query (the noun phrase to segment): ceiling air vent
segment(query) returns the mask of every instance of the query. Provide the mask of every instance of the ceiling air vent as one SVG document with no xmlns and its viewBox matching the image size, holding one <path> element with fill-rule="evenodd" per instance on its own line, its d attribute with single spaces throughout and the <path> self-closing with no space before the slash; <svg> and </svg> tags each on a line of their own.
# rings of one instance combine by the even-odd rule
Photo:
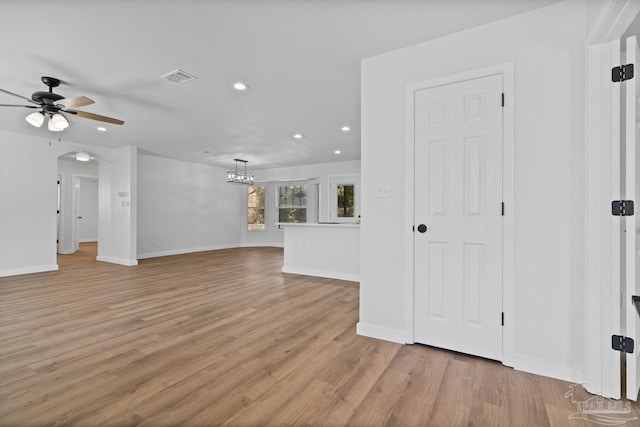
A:
<svg viewBox="0 0 640 427">
<path fill-rule="evenodd" d="M 187 72 L 177 69 L 160 77 L 166 79 L 171 82 L 179 84 L 183 84 L 196 79 L 197 77 L 187 73 Z"/>
</svg>

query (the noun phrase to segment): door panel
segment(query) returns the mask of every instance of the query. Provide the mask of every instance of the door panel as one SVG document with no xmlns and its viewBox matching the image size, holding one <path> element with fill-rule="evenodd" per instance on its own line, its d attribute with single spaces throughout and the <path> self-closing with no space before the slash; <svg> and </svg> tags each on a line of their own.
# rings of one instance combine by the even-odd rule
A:
<svg viewBox="0 0 640 427">
<path fill-rule="evenodd" d="M 640 239 L 638 239 L 638 212 L 634 215 L 625 217 L 625 235 L 626 287 L 624 294 L 624 308 L 626 312 L 625 327 L 625 335 L 634 339 L 636 343 L 636 348 L 633 353 L 626 353 L 626 395 L 628 399 L 637 400 L 640 383 L 640 369 L 637 346 L 640 329 L 640 317 L 632 301 L 632 296 L 640 294 L 638 267 L 638 256 L 640 252 Z M 636 75 L 633 79 L 623 82 L 625 95 L 625 148 L 626 166 L 625 199 L 634 200 L 637 205 L 640 201 L 639 192 L 640 186 L 638 182 L 639 176 L 639 153 L 637 149 L 638 135 L 637 129 L 640 122 L 638 115 L 638 78 Z M 637 64 L 636 60 L 639 56 L 636 35 L 626 39 L 626 57 L 625 64 Z"/>
<path fill-rule="evenodd" d="M 485 307 L 483 302 L 485 301 L 486 285 L 485 263 L 486 259 L 485 254 L 486 245 L 482 244 L 468 243 L 464 243 L 463 266 L 464 273 L 463 280 L 463 289 L 464 301 L 463 320 L 465 324 L 472 326 L 482 326 L 486 324 Z"/>
<path fill-rule="evenodd" d="M 429 143 L 429 167 L 430 173 L 428 186 L 430 186 L 429 196 L 430 200 L 430 212 L 431 216 L 445 216 L 447 211 L 446 205 L 449 198 L 448 193 L 449 191 L 445 167 L 448 162 L 449 150 L 448 141 L 434 141 Z"/>
<path fill-rule="evenodd" d="M 502 359 L 502 329 L 501 325 L 502 297 L 502 108 L 500 102 L 502 90 L 502 74 L 416 91 L 415 96 L 415 224 L 425 224 L 427 229 L 425 233 L 415 232 L 415 282 L 414 341 L 498 360 Z"/>
<path fill-rule="evenodd" d="M 428 290 L 428 301 L 429 305 L 428 316 L 434 319 L 445 319 L 445 288 L 447 281 L 447 269 L 448 261 L 447 250 L 448 248 L 446 242 L 429 242 L 428 263 L 430 267 L 429 271 Z"/>
</svg>

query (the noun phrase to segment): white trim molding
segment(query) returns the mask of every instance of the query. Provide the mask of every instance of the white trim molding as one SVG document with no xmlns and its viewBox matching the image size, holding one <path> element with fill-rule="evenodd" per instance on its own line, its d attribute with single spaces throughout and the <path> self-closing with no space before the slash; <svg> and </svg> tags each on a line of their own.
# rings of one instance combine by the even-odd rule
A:
<svg viewBox="0 0 640 427">
<path fill-rule="evenodd" d="M 359 275 L 348 273 L 336 271 L 321 270 L 305 268 L 293 267 L 282 267 L 282 273 L 295 274 L 318 277 L 342 280 L 356 282 L 360 281 Z"/>
<path fill-rule="evenodd" d="M 52 264 L 50 265 L 43 265 L 9 269 L 0 270 L 0 277 L 4 277 L 21 275 L 26 274 L 36 273 L 52 271 L 57 271 L 59 268 L 57 264 Z"/>
<path fill-rule="evenodd" d="M 517 354 L 515 354 L 513 358 L 514 363 L 513 367 L 517 370 L 575 383 L 581 383 L 583 376 L 583 370 L 570 366 L 561 365 L 555 362 L 545 360 Z"/>
<path fill-rule="evenodd" d="M 585 113 L 586 157 L 586 208 L 585 234 L 586 250 L 585 275 L 586 279 L 584 332 L 585 336 L 583 380 L 588 391 L 617 399 L 621 397 L 620 353 L 611 350 L 611 334 L 620 334 L 620 240 L 621 230 L 619 221 L 611 216 L 610 201 L 620 197 L 620 124 L 614 122 L 619 119 L 620 97 L 611 86 L 611 66 L 620 64 L 620 39 L 640 10 L 640 0 L 607 0 L 602 6 L 599 14 L 587 38 L 586 55 L 586 109 Z"/>
<path fill-rule="evenodd" d="M 137 255 L 137 259 L 143 259 L 176 255 L 186 254 L 191 253 L 211 251 L 217 250 L 237 248 L 239 245 L 234 244 L 232 245 L 219 245 L 202 247 L 190 248 L 178 249 L 163 251 L 142 253 Z"/>
<path fill-rule="evenodd" d="M 593 44 L 606 43 L 620 38 L 630 25 L 640 11 L 640 1 L 636 0 L 605 0 L 599 14 L 590 31 L 587 37 L 587 43 L 593 45 Z"/>
<path fill-rule="evenodd" d="M 116 264 L 127 266 L 134 266 L 138 265 L 138 260 L 136 259 L 131 260 L 129 259 L 124 259 L 105 256 L 97 256 L 95 260 L 105 262 Z"/>
<path fill-rule="evenodd" d="M 401 344 L 412 343 L 412 338 L 406 335 L 406 331 L 373 325 L 361 322 L 358 322 L 356 326 L 356 331 L 357 335 L 393 342 Z"/>
</svg>

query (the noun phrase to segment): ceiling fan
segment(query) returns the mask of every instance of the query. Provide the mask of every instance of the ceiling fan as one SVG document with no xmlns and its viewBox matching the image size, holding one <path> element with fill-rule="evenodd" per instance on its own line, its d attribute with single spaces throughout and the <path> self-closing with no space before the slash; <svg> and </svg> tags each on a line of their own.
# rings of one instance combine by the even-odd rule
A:
<svg viewBox="0 0 640 427">
<path fill-rule="evenodd" d="M 60 85 L 60 79 L 44 76 L 40 79 L 50 89 L 47 91 L 37 91 L 32 94 L 31 99 L 0 88 L 0 92 L 20 98 L 34 105 L 26 105 L 0 104 L 0 107 L 20 107 L 40 110 L 27 115 L 25 119 L 30 124 L 36 127 L 41 127 L 46 117 L 49 116 L 48 129 L 51 131 L 62 131 L 69 126 L 69 122 L 65 116 L 67 114 L 118 125 L 124 124 L 124 121 L 117 119 L 80 110 L 75 110 L 75 108 L 93 104 L 93 100 L 83 96 L 71 98 L 66 98 L 53 92 L 53 88 Z"/>
</svg>

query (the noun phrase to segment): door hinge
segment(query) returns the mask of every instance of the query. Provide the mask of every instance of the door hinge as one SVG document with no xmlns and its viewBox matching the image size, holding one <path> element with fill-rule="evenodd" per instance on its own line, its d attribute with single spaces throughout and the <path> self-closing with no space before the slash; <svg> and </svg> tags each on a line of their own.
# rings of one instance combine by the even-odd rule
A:
<svg viewBox="0 0 640 427">
<path fill-rule="evenodd" d="M 504 216 L 505 214 L 505 205 L 503 201 L 501 204 L 501 215 Z"/>
<path fill-rule="evenodd" d="M 634 202 L 631 200 L 615 200 L 611 202 L 612 216 L 630 216 L 634 215 Z"/>
<path fill-rule="evenodd" d="M 628 64 L 612 68 L 612 82 L 620 82 L 634 78 L 634 64 Z"/>
<path fill-rule="evenodd" d="M 505 105 L 505 94 L 503 93 L 501 93 L 501 106 L 504 107 Z"/>
<path fill-rule="evenodd" d="M 501 315 L 501 325 L 504 326 L 504 312 L 502 312 Z"/>
<path fill-rule="evenodd" d="M 618 351 L 629 353 L 634 353 L 634 339 L 617 335 L 612 335 L 612 349 Z"/>
</svg>

